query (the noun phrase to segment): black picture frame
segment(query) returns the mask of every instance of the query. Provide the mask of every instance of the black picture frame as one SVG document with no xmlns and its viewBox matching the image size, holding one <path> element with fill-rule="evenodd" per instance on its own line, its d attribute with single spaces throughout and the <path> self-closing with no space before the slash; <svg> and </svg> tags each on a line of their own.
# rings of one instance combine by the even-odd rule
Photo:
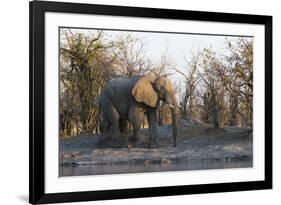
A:
<svg viewBox="0 0 281 205">
<path fill-rule="evenodd" d="M 251 190 L 272 189 L 272 16 L 207 12 L 146 8 L 84 4 L 38 1 L 34 1 L 29 3 L 30 20 L 29 27 L 30 57 L 29 55 L 30 67 L 29 75 L 30 81 L 29 90 L 30 94 L 29 121 L 30 125 L 29 129 L 30 135 L 29 150 L 30 154 L 29 161 L 29 203 L 34 204 L 99 200 L 130 198 L 147 197 L 207 193 L 238 191 Z M 144 17 L 169 19 L 193 20 L 215 22 L 240 23 L 264 25 L 265 29 L 265 123 L 265 180 L 261 181 L 253 181 L 229 183 L 206 184 L 143 188 L 96 191 L 92 191 L 64 193 L 45 193 L 45 169 L 44 158 L 45 148 L 44 144 L 45 116 L 45 101 L 44 38 L 45 29 L 44 16 L 45 12 L 53 12 L 85 14 L 92 14 L 116 16 Z"/>
</svg>

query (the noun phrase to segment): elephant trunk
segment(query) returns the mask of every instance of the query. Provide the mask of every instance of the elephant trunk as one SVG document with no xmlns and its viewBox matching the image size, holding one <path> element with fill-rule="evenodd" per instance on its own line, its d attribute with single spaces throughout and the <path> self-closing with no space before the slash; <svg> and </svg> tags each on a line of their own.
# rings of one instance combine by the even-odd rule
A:
<svg viewBox="0 0 281 205">
<path fill-rule="evenodd" d="M 173 124 L 173 146 L 176 147 L 177 143 L 177 130 L 178 118 L 179 108 L 175 97 L 173 96 L 171 104 L 170 102 L 169 104 L 171 108 L 172 126 Z"/>
</svg>

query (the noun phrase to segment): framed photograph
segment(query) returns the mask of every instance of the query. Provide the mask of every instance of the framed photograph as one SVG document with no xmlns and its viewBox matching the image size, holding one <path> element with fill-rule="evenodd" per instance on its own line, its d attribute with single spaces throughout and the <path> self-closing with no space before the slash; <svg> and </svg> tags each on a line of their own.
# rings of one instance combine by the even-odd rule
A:
<svg viewBox="0 0 281 205">
<path fill-rule="evenodd" d="M 272 189 L 272 16 L 237 14 L 146 8 L 84 4 L 32 1 L 30 5 L 30 192 L 30 203 L 35 204 L 129 198 L 205 193 L 268 189 Z"/>
</svg>

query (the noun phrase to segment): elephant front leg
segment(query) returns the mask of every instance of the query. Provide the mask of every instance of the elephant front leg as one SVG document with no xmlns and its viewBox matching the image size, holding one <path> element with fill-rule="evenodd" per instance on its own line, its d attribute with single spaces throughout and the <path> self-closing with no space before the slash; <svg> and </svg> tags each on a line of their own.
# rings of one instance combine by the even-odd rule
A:
<svg viewBox="0 0 281 205">
<path fill-rule="evenodd" d="M 127 136 L 128 132 L 128 122 L 125 120 L 121 119 L 120 118 L 119 123 L 120 134 L 124 136 Z"/>
<path fill-rule="evenodd" d="M 139 127 L 136 123 L 134 126 L 133 124 L 133 136 L 129 137 L 128 140 L 128 145 L 127 143 L 128 148 L 132 148 L 136 147 L 137 142 L 140 134 L 139 133 L 140 125 Z"/>
<path fill-rule="evenodd" d="M 149 125 L 149 146 L 150 148 L 155 147 L 159 146 L 158 145 L 157 138 L 158 138 L 157 129 L 157 119 L 156 110 L 153 109 L 153 110 L 148 111 L 147 113 L 147 117 Z"/>
<path fill-rule="evenodd" d="M 141 124 L 143 121 L 144 116 L 144 112 L 142 108 L 134 107 L 130 109 L 129 115 L 129 119 L 132 125 L 133 129 L 133 136 L 128 138 L 128 148 L 136 147 L 137 142 L 140 136 L 140 130 Z"/>
</svg>

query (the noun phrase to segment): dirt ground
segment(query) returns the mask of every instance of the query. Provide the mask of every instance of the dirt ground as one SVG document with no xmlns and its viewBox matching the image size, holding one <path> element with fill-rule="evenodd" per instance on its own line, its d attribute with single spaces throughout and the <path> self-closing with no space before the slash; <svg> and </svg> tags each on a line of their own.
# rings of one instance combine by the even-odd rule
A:
<svg viewBox="0 0 281 205">
<path fill-rule="evenodd" d="M 178 140 L 177 147 L 172 147 L 172 125 L 165 125 L 158 128 L 158 146 L 154 148 L 147 148 L 148 138 L 147 133 L 147 129 L 142 129 L 142 134 L 135 148 L 128 149 L 124 137 L 117 141 L 111 142 L 111 144 L 104 145 L 100 143 L 101 135 L 91 135 L 60 139 L 60 165 L 65 167 L 70 166 L 97 165 L 120 165 L 124 164 L 129 165 L 140 164 L 144 165 L 155 164 L 175 164 L 191 162 L 235 162 L 252 161 L 253 152 L 252 141 L 252 128 L 231 127 L 227 127 L 216 129 L 212 128 L 212 125 L 199 123 L 194 121 L 185 120 L 181 120 L 178 126 Z"/>
</svg>

